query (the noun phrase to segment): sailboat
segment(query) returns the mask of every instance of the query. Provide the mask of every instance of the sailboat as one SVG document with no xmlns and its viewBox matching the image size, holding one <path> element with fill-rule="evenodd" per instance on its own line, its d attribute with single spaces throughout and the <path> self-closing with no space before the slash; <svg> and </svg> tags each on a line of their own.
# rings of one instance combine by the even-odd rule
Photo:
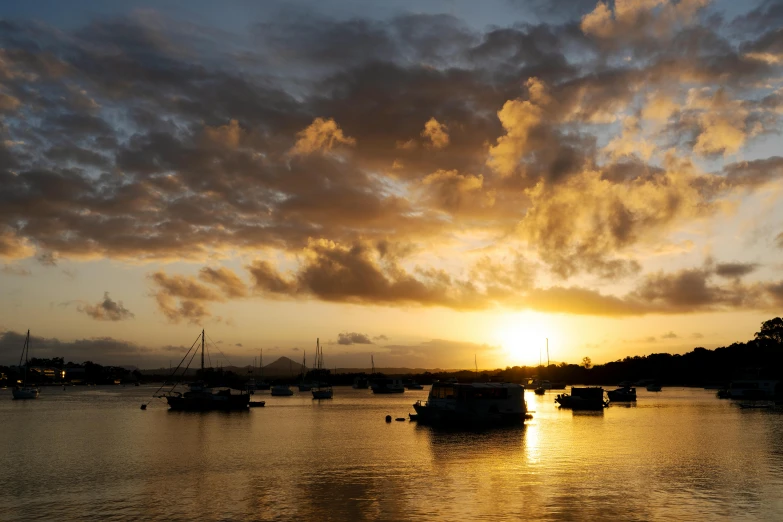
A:
<svg viewBox="0 0 783 522">
<path fill-rule="evenodd" d="M 264 380 L 264 376 L 263 353 L 263 349 L 260 352 L 259 367 L 260 365 L 260 381 L 256 382 L 256 390 L 270 390 L 271 386 L 269 382 Z"/>
<path fill-rule="evenodd" d="M 35 399 L 39 397 L 39 388 L 27 384 L 27 378 L 30 341 L 30 331 L 28 329 L 22 353 L 20 357 L 20 362 L 19 366 L 21 366 L 22 358 L 24 358 L 24 374 L 21 386 L 16 386 L 12 392 L 13 396 L 12 398 L 17 400 L 26 399 Z"/>
<path fill-rule="evenodd" d="M 300 374 L 300 382 L 298 386 L 299 391 L 302 392 L 311 391 L 315 384 L 311 383 L 305 382 L 306 370 L 307 370 L 306 365 L 306 351 L 303 351 L 303 359 L 302 366 Z"/>
<path fill-rule="evenodd" d="M 333 390 L 330 384 L 319 381 L 316 387 L 312 391 L 313 399 L 329 399 L 333 398 Z M 323 353 L 319 340 L 317 338 L 316 351 L 316 363 L 315 367 L 317 377 L 319 378 L 327 373 L 324 366 Z"/>
<path fill-rule="evenodd" d="M 190 411 L 209 411 L 216 410 L 227 411 L 248 410 L 251 396 L 247 393 L 232 394 L 230 388 L 223 388 L 213 389 L 201 381 L 189 384 L 189 391 L 183 393 L 175 392 L 173 388 L 160 397 L 165 398 L 171 410 Z M 200 335 L 201 345 L 201 374 L 203 378 L 205 371 L 204 361 L 205 347 L 205 333 L 203 329 Z M 178 371 L 182 364 L 196 345 L 198 338 L 174 372 Z M 183 373 L 184 376 L 190 363 L 197 353 L 194 352 Z"/>
</svg>

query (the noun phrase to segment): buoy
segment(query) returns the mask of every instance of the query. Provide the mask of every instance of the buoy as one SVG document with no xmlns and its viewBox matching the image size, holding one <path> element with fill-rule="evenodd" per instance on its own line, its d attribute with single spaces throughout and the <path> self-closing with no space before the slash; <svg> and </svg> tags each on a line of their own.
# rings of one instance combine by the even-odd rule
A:
<svg viewBox="0 0 783 522">
<path fill-rule="evenodd" d="M 391 423 L 392 421 L 392 417 L 391 415 L 387 415 L 385 419 L 387 423 Z"/>
<path fill-rule="evenodd" d="M 146 404 L 142 404 L 141 406 L 141 410 L 146 410 L 147 406 Z"/>
</svg>

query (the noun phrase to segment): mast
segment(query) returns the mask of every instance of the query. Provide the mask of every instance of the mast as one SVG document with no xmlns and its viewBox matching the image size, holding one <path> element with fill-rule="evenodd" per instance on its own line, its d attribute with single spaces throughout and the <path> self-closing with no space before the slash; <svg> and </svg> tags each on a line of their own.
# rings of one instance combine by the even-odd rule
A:
<svg viewBox="0 0 783 522">
<path fill-rule="evenodd" d="M 374 355 L 371 354 L 371 374 L 374 374 L 375 372 L 374 359 Z"/>
<path fill-rule="evenodd" d="M 261 380 L 263 383 L 263 351 L 261 348 L 260 353 L 259 363 L 260 375 Z"/>
<path fill-rule="evenodd" d="M 202 342 L 201 351 L 201 365 L 202 379 L 204 375 L 204 356 L 205 340 L 204 329 L 202 329 L 202 333 L 201 338 Z"/>
<path fill-rule="evenodd" d="M 24 346 L 23 351 L 25 362 L 25 367 L 23 381 L 23 386 L 27 385 L 26 384 L 26 380 L 28 371 L 29 363 L 28 361 L 29 357 L 30 333 L 30 330 L 28 329 Z"/>
<path fill-rule="evenodd" d="M 547 368 L 550 364 L 549 355 L 548 342 L 548 338 L 546 338 L 546 342 L 547 360 Z"/>
</svg>

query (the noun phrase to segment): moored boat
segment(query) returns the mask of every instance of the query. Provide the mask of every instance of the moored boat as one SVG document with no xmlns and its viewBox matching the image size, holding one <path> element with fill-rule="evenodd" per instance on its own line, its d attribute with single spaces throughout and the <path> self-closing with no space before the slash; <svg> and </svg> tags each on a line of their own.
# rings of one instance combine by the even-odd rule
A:
<svg viewBox="0 0 783 522">
<path fill-rule="evenodd" d="M 576 410 L 601 410 L 609 405 L 609 400 L 604 398 L 604 392 L 603 388 L 597 387 L 589 387 L 585 388 L 571 387 L 571 394 L 558 394 L 555 400 L 561 407 Z"/>
<path fill-rule="evenodd" d="M 646 386 L 646 390 L 650 392 L 660 392 L 662 391 L 662 387 L 660 384 L 656 383 L 652 383 Z"/>
<path fill-rule="evenodd" d="M 178 411 L 245 411 L 249 408 L 250 395 L 243 390 L 236 394 L 230 387 L 211 387 L 201 381 L 190 383 L 188 391 L 183 393 L 174 390 L 179 383 L 175 383 L 173 388 L 162 395 L 156 396 L 165 398 L 171 410 Z M 200 335 L 201 347 L 201 376 L 205 375 L 204 359 L 205 349 L 205 333 L 203 329 Z M 198 338 L 183 359 L 187 359 L 199 339 Z M 174 374 L 178 371 L 182 363 L 174 371 Z M 183 375 L 187 372 L 187 365 L 184 370 Z M 191 355 L 191 360 L 196 354 Z"/>
<path fill-rule="evenodd" d="M 368 389 L 370 386 L 370 382 L 368 378 L 364 376 L 358 376 L 354 378 L 353 388 L 356 389 Z"/>
<path fill-rule="evenodd" d="M 20 386 L 15 386 L 12 392 L 12 399 L 16 400 L 33 399 L 37 399 L 39 396 L 39 390 L 37 387 L 27 384 L 27 372 L 29 364 L 30 332 L 28 329 L 20 360 L 19 366 L 21 366 L 22 357 L 24 360 L 24 373 L 22 382 Z"/>
<path fill-rule="evenodd" d="M 271 386 L 271 396 L 292 396 L 294 393 L 288 385 L 279 384 L 277 385 Z"/>
<path fill-rule="evenodd" d="M 328 383 L 319 381 L 312 390 L 313 399 L 333 399 L 333 389 Z M 324 362 L 323 350 L 320 346 L 320 342 L 317 338 L 316 351 L 315 366 L 314 370 L 318 376 L 323 376 L 325 377 L 329 374 L 325 367 Z"/>
<path fill-rule="evenodd" d="M 637 398 L 636 393 L 636 388 L 629 386 L 623 386 L 613 390 L 607 392 L 607 396 L 611 402 L 635 402 Z"/>
<path fill-rule="evenodd" d="M 409 390 L 424 390 L 423 386 L 415 381 L 409 381 L 404 384 L 405 388 Z"/>
<path fill-rule="evenodd" d="M 524 394 L 524 387 L 518 384 L 508 383 L 466 383 L 434 382 L 426 402 L 418 401 L 414 406 L 417 421 L 422 424 L 490 425 L 522 423 L 528 417 Z"/>
<path fill-rule="evenodd" d="M 374 394 L 385 394 L 404 393 L 405 388 L 401 379 L 385 378 L 378 378 L 373 380 L 371 387 Z"/>
</svg>

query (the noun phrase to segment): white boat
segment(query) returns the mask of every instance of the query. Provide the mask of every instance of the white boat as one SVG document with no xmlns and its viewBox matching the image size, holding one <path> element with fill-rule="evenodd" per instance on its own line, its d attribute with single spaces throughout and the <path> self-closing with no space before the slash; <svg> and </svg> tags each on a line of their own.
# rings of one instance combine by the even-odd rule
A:
<svg viewBox="0 0 783 522">
<path fill-rule="evenodd" d="M 271 387 L 271 396 L 292 396 L 294 393 L 288 385 L 275 385 Z"/>
<path fill-rule="evenodd" d="M 512 383 L 470 383 L 434 382 L 426 402 L 419 401 L 413 405 L 417 415 L 416 420 L 423 424 L 455 424 L 478 425 L 507 424 L 521 423 L 529 417 L 524 396 L 524 386 Z"/>
<path fill-rule="evenodd" d="M 12 398 L 16 400 L 29 399 L 37 399 L 39 396 L 39 388 L 26 384 L 27 375 L 30 341 L 30 331 L 28 329 L 20 360 L 19 366 L 21 366 L 22 357 L 24 360 L 24 374 L 21 386 L 16 386 L 12 392 Z"/>
<path fill-rule="evenodd" d="M 375 378 L 371 384 L 371 388 L 374 394 L 385 394 L 404 393 L 405 389 L 402 379 L 382 378 Z"/>
</svg>

